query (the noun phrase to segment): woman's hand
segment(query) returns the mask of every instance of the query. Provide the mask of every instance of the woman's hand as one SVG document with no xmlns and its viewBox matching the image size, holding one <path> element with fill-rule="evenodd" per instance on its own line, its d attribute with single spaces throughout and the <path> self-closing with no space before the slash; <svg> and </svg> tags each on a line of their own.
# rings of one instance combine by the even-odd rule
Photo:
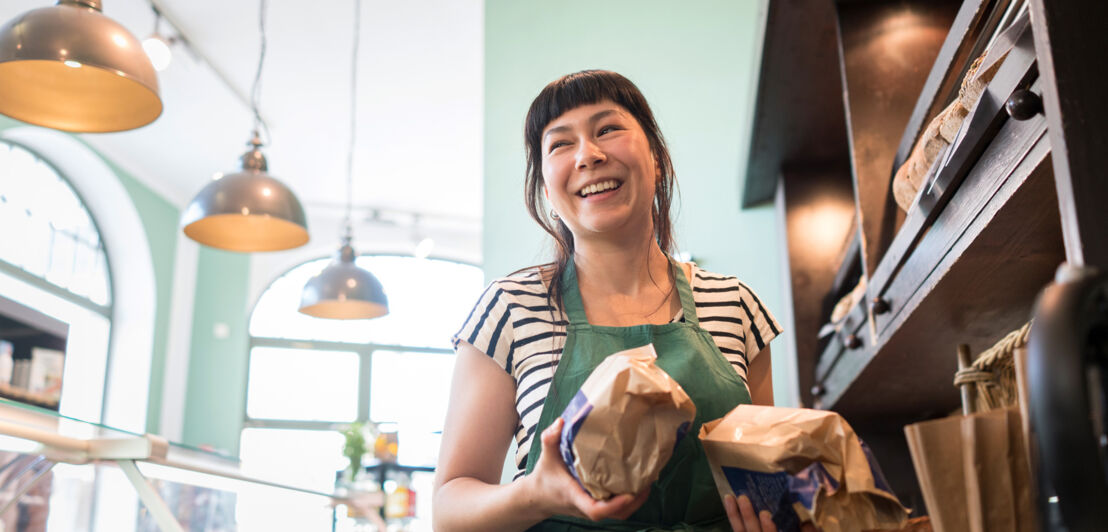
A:
<svg viewBox="0 0 1108 532">
<path fill-rule="evenodd" d="M 538 462 L 530 475 L 533 479 L 535 502 L 546 507 L 547 512 L 556 515 L 567 515 L 586 518 L 595 521 L 606 518 L 617 519 L 626 519 L 644 503 L 649 493 L 649 487 L 637 495 L 623 494 L 599 501 L 592 498 L 570 474 L 561 456 L 559 449 L 560 433 L 564 422 L 560 417 L 541 433 L 542 451 Z"/>
<path fill-rule="evenodd" d="M 724 497 L 724 506 L 733 531 L 738 532 L 778 532 L 772 520 L 772 516 L 769 511 L 756 512 L 749 498 L 743 495 L 737 498 L 729 494 Z M 801 532 L 819 532 L 812 522 L 806 522 L 801 525 Z"/>
</svg>

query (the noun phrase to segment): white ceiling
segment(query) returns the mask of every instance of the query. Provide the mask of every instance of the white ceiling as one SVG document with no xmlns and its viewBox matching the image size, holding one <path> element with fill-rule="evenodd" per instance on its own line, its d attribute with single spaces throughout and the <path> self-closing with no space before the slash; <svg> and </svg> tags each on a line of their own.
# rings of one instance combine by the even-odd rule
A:
<svg viewBox="0 0 1108 532">
<path fill-rule="evenodd" d="M 449 227 L 477 232 L 482 209 L 483 7 L 482 0 L 363 0 L 362 13 L 353 201 L 359 218 L 371 208 L 425 213 L 422 224 Z M 155 123 L 131 132 L 81 135 L 92 146 L 178 206 L 183 206 L 217 172 L 234 173 L 251 132 L 252 114 L 239 95 L 249 95 L 260 48 L 257 1 L 195 0 L 154 0 L 161 10 L 187 38 L 196 55 L 176 44 L 172 65 L 158 74 L 165 111 Z M 291 187 L 308 210 L 314 241 L 336 241 L 346 195 L 346 177 L 354 0 L 303 2 L 269 1 L 266 20 L 267 48 L 259 107 L 271 133 L 271 144 L 264 149 L 271 173 Z M 103 0 L 104 14 L 120 22 L 141 40 L 153 31 L 154 16 L 148 0 Z M 0 24 L 30 9 L 52 5 L 52 0 L 5 0 L 0 3 Z M 163 22 L 162 33 L 172 35 L 175 28 Z"/>
</svg>

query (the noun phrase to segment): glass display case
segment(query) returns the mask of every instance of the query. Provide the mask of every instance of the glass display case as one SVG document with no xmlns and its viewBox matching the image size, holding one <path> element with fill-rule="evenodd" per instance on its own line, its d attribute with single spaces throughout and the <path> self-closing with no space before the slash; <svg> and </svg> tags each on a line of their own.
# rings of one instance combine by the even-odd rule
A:
<svg viewBox="0 0 1108 532">
<path fill-rule="evenodd" d="M 244 473 L 235 458 L 171 442 L 152 434 L 138 434 L 62 416 L 52 411 L 0 399 L 0 531 L 57 531 L 310 530 L 332 530 L 347 508 L 374 510 L 383 505 L 383 496 L 321 491 L 271 479 L 256 472 Z"/>
</svg>

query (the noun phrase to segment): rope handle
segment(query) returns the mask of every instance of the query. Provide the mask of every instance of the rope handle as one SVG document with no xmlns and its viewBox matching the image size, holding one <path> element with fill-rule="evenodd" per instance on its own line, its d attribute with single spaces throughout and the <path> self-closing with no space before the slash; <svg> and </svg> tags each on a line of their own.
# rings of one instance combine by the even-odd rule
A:
<svg viewBox="0 0 1108 532">
<path fill-rule="evenodd" d="M 994 375 L 993 372 L 985 370 L 981 370 L 971 367 L 966 369 L 957 371 L 954 380 L 954 386 L 960 386 L 966 384 L 973 384 L 979 382 L 992 380 Z"/>
<path fill-rule="evenodd" d="M 1011 332 L 987 350 L 981 353 L 971 366 L 957 371 L 954 378 L 954 386 L 988 380 L 992 378 L 994 374 L 989 369 L 1003 357 L 1010 355 L 1015 349 L 1026 346 L 1032 322 L 1028 322 L 1019 329 Z"/>
</svg>

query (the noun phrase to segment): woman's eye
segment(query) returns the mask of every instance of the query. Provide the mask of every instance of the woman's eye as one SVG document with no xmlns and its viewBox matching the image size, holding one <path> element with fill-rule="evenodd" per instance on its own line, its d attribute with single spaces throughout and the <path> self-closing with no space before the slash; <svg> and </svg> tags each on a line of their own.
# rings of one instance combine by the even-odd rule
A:
<svg viewBox="0 0 1108 532">
<path fill-rule="evenodd" d="M 556 141 L 549 146 L 548 152 L 552 152 L 556 149 L 563 146 L 568 145 L 568 143 L 563 141 Z"/>
<path fill-rule="evenodd" d="M 609 125 L 601 128 L 598 133 L 598 136 L 620 129 L 620 128 L 614 125 Z"/>
</svg>

